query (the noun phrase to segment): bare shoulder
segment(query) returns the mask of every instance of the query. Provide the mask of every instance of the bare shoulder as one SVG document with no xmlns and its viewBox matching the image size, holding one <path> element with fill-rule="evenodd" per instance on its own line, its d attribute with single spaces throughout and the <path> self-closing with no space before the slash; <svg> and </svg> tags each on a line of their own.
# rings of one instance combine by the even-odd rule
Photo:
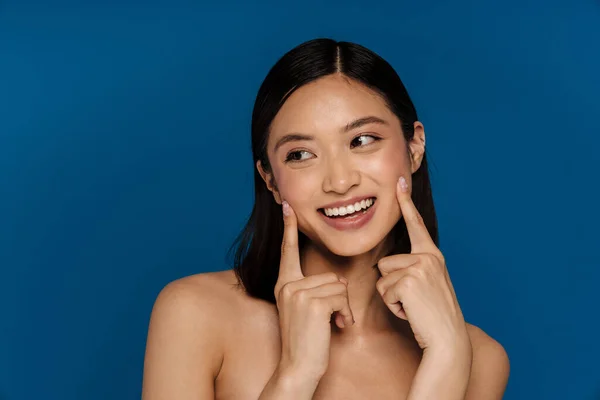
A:
<svg viewBox="0 0 600 400">
<path fill-rule="evenodd" d="M 214 381 L 222 365 L 225 345 L 223 332 L 227 332 L 235 318 L 236 303 L 241 302 L 244 295 L 232 271 L 220 271 L 194 275 L 176 280 L 166 285 L 159 294 L 154 304 L 149 324 L 144 367 L 143 399 L 164 398 L 208 398 L 213 395 Z"/>
<path fill-rule="evenodd" d="M 163 288 L 159 294 L 153 308 L 152 317 L 163 318 L 174 319 L 178 318 L 190 325 L 190 329 L 202 328 L 202 324 L 210 324 L 211 332 L 228 331 L 228 325 L 234 323 L 235 319 L 243 306 L 249 299 L 239 282 L 233 270 L 220 271 L 203 273 L 192 275 L 172 281 Z M 220 333 L 214 337 L 223 338 Z"/>
<path fill-rule="evenodd" d="M 198 302 L 204 303 L 208 302 L 213 306 L 225 306 L 236 296 L 243 296 L 243 292 L 232 269 L 223 271 L 207 272 L 188 276 L 171 282 L 165 286 L 159 295 L 157 301 L 163 297 L 180 297 L 195 304 Z"/>
<path fill-rule="evenodd" d="M 154 305 L 153 314 L 160 313 L 161 309 L 166 308 L 176 317 L 181 316 L 190 321 L 189 317 L 193 317 L 191 321 L 220 322 L 224 323 L 228 321 L 231 314 L 235 309 L 235 302 L 240 300 L 243 295 L 243 291 L 239 285 L 232 270 L 202 273 L 181 278 L 171 282 L 164 287 L 159 294 Z M 220 324 L 212 328 L 218 328 Z"/>
<path fill-rule="evenodd" d="M 467 323 L 467 328 L 473 349 L 473 356 L 482 361 L 496 364 L 508 368 L 509 364 L 509 361 L 507 353 L 504 348 L 500 343 L 485 332 L 480 328 L 474 325 Z"/>
<path fill-rule="evenodd" d="M 467 395 L 467 399 L 502 399 L 507 384 L 510 371 L 510 364 L 507 352 L 501 344 L 477 326 L 467 323 L 467 330 L 469 334 L 473 351 L 473 359 L 470 380 Z"/>
</svg>

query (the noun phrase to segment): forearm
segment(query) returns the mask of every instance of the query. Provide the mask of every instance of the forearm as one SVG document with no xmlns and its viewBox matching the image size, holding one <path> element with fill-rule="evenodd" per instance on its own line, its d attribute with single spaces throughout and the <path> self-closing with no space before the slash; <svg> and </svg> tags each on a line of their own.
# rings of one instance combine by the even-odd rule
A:
<svg viewBox="0 0 600 400">
<path fill-rule="evenodd" d="M 407 400 L 464 400 L 471 372 L 472 356 L 472 350 L 470 342 L 461 345 L 457 348 L 436 352 L 432 351 L 424 353 L 423 358 L 415 376 Z"/>
<path fill-rule="evenodd" d="M 311 400 L 318 385 L 318 379 L 309 379 L 302 375 L 291 371 L 282 370 L 278 368 L 274 373 L 260 395 L 259 400 L 278 400 L 282 399 L 297 400 Z"/>
</svg>

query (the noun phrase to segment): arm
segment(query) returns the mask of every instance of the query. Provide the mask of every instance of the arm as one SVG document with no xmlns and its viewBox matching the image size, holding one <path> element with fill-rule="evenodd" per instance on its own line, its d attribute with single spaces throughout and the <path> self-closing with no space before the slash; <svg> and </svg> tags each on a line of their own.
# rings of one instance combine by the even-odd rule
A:
<svg viewBox="0 0 600 400">
<path fill-rule="evenodd" d="M 501 400 L 504 394 L 507 385 L 510 372 L 510 364 L 508 356 L 502 345 L 476 326 L 468 325 L 469 331 L 473 345 L 473 365 L 471 373 L 471 377 L 467 391 L 466 400 Z"/>
<path fill-rule="evenodd" d="M 211 304 L 209 297 L 211 292 L 209 285 L 200 279 L 190 283 L 185 278 L 168 284 L 160 293 L 155 303 L 150 320 L 144 365 L 142 396 L 143 400 L 192 399 L 205 399 L 214 398 L 214 382 L 222 361 L 223 352 L 219 336 L 217 320 L 218 308 Z"/>
<path fill-rule="evenodd" d="M 301 374 L 297 374 L 290 371 L 285 371 L 278 368 L 275 371 L 260 395 L 259 400 L 276 400 L 280 399 L 301 400 L 311 400 L 318 385 L 319 381 L 307 378 Z"/>
<path fill-rule="evenodd" d="M 445 354 L 441 353 L 425 353 L 411 387 L 408 399 L 413 400 L 435 399 L 452 400 L 501 400 L 507 385 L 510 367 L 508 356 L 502 345 L 473 325 L 468 325 L 471 346 L 458 346 Z"/>
<path fill-rule="evenodd" d="M 420 364 L 418 368 L 409 392 L 408 400 L 464 400 L 471 373 L 472 363 L 472 346 L 467 337 L 459 343 L 454 346 L 439 350 L 425 350 Z"/>
</svg>

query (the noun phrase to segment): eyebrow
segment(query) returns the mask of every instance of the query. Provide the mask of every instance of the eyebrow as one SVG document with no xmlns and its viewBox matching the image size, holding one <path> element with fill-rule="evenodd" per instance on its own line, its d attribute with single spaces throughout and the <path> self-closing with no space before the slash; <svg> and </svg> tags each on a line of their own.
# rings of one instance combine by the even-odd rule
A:
<svg viewBox="0 0 600 400">
<path fill-rule="evenodd" d="M 359 128 L 365 125 L 372 124 L 389 125 L 386 121 L 378 117 L 372 116 L 367 116 L 355 120 L 347 124 L 347 125 L 340 129 L 340 133 L 346 133 Z M 291 133 L 284 136 L 277 141 L 274 148 L 274 153 L 283 145 L 289 142 L 298 141 L 307 141 L 314 140 L 314 136 L 305 134 L 297 133 Z"/>
</svg>

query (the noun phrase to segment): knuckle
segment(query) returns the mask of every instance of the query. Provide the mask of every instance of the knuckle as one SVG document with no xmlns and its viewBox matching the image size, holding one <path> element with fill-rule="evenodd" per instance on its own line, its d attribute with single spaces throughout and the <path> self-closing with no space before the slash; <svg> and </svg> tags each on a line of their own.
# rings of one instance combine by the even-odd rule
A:
<svg viewBox="0 0 600 400">
<path fill-rule="evenodd" d="M 299 305 L 305 304 L 308 302 L 309 298 L 309 294 L 308 290 L 303 289 L 305 290 L 299 290 L 293 293 L 293 300 L 295 304 L 301 304 Z"/>
<path fill-rule="evenodd" d="M 292 285 L 291 282 L 288 282 L 281 287 L 280 293 L 283 298 L 289 299 L 294 294 L 294 290 Z"/>
<path fill-rule="evenodd" d="M 422 264 L 418 266 L 411 266 L 407 268 L 407 271 L 411 277 L 424 278 L 427 276 L 427 271 Z"/>
<path fill-rule="evenodd" d="M 384 300 L 386 303 L 395 302 L 394 300 L 399 298 L 401 294 L 402 290 L 397 284 L 389 288 L 382 296 Z"/>
<path fill-rule="evenodd" d="M 398 281 L 397 285 L 400 289 L 404 291 L 408 291 L 413 290 L 415 286 L 417 283 L 417 278 L 411 275 L 407 275 L 400 280 Z"/>
<path fill-rule="evenodd" d="M 434 255 L 436 256 L 437 260 L 439 260 L 444 266 L 446 261 L 444 256 L 442 252 L 438 250 Z"/>
<path fill-rule="evenodd" d="M 428 265 L 433 265 L 437 264 L 438 260 L 434 254 L 431 253 L 427 253 L 423 255 Z"/>
<path fill-rule="evenodd" d="M 438 254 L 434 253 L 427 253 L 424 258 L 425 260 L 424 264 L 431 270 L 435 270 L 436 271 L 442 268 L 444 264 L 443 259 Z"/>
<path fill-rule="evenodd" d="M 377 266 L 379 270 L 384 272 L 388 272 L 392 269 L 393 263 L 393 259 L 389 256 L 383 258 L 378 261 Z"/>
<path fill-rule="evenodd" d="M 418 256 L 418 261 L 417 265 L 420 267 L 425 267 L 430 265 L 432 261 L 432 258 L 430 253 L 419 253 Z"/>
<path fill-rule="evenodd" d="M 376 288 L 380 294 L 381 292 L 382 294 L 384 287 L 384 283 L 382 279 L 379 279 L 376 284 Z"/>
<path fill-rule="evenodd" d="M 395 285 L 392 287 L 383 294 L 383 299 L 388 303 L 392 303 L 400 297 L 402 293 L 402 289 L 399 285 Z"/>
<path fill-rule="evenodd" d="M 276 283 L 275 287 L 274 288 L 273 293 L 275 297 L 275 299 L 278 299 L 279 295 L 281 291 L 281 287 L 279 283 Z"/>
</svg>

